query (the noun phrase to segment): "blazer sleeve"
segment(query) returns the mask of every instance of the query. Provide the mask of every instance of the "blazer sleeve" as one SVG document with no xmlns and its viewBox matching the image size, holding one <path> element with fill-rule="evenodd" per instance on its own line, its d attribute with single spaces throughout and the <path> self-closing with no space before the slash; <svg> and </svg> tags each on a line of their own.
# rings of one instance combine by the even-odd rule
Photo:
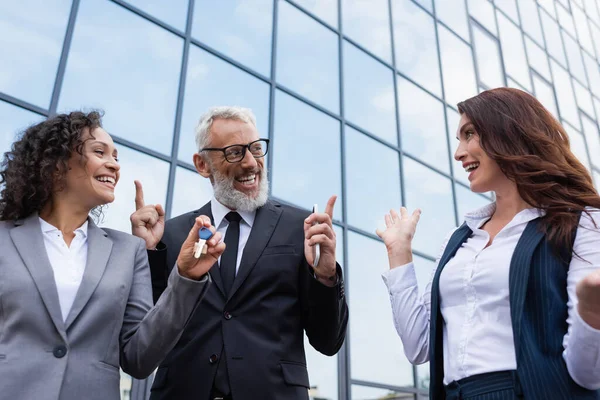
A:
<svg viewBox="0 0 600 400">
<path fill-rule="evenodd" d="M 152 295 L 147 254 L 143 241 L 140 242 L 135 259 L 135 266 L 133 279 L 124 315 L 123 323 L 120 333 L 120 363 L 123 370 L 135 378 L 142 379 L 150 375 L 178 341 L 188 321 L 193 314 L 197 305 L 205 294 L 211 282 L 208 274 L 200 281 L 190 280 L 179 275 L 178 269 L 174 268 L 168 278 L 166 287 L 157 303 L 152 308 Z"/>
<path fill-rule="evenodd" d="M 152 296 L 154 304 L 156 304 L 161 295 L 167 287 L 169 275 L 169 269 L 167 266 L 167 250 L 166 246 L 162 241 L 158 245 L 156 250 L 147 250 L 147 255 L 149 263 L 152 286 Z"/>
<path fill-rule="evenodd" d="M 348 309 L 345 297 L 342 270 L 340 265 L 336 263 L 338 280 L 335 286 L 329 287 L 321 283 L 315 278 L 313 270 L 305 260 L 302 267 L 306 272 L 302 276 L 301 286 L 303 309 L 304 327 L 310 343 L 317 351 L 329 356 L 335 355 L 339 350 L 345 338 L 348 319 Z"/>
</svg>

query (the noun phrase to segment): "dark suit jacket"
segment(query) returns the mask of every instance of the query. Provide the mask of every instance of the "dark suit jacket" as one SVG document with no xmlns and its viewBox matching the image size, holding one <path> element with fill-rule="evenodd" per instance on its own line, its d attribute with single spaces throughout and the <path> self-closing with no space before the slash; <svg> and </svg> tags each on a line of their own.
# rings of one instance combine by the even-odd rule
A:
<svg viewBox="0 0 600 400">
<path fill-rule="evenodd" d="M 340 349 L 345 337 L 348 315 L 340 266 L 338 265 L 338 285 L 330 288 L 317 281 L 305 259 L 303 222 L 309 213 L 270 201 L 258 210 L 229 298 L 225 297 L 218 264 L 210 270 L 213 282 L 177 344 L 158 369 L 152 389 L 151 400 L 176 399 L 208 399 L 217 368 L 217 361 L 225 345 L 232 395 L 235 400 L 308 399 L 309 384 L 303 342 L 304 329 L 312 346 L 323 354 L 333 355 Z M 162 292 L 169 272 L 175 264 L 181 245 L 198 215 L 206 215 L 213 219 L 209 202 L 200 209 L 167 221 L 163 238 L 156 251 L 149 251 L 155 301 Z"/>
<path fill-rule="evenodd" d="M 509 283 L 511 318 L 517 364 L 517 376 L 525 399 L 540 400 L 553 399 L 600 399 L 600 390 L 589 390 L 580 386 L 571 378 L 562 355 L 564 349 L 562 342 L 568 328 L 567 320 L 568 310 L 567 276 L 571 255 L 563 254 L 559 257 L 538 227 L 539 218 L 529 222 L 519 240 L 512 256 L 509 273 Z M 451 237 L 441 258 L 432 283 L 432 294 L 430 332 L 430 398 L 443 400 L 445 397 L 443 385 L 443 318 L 440 307 L 439 286 L 440 276 L 443 268 L 473 232 L 464 223 Z"/>
</svg>

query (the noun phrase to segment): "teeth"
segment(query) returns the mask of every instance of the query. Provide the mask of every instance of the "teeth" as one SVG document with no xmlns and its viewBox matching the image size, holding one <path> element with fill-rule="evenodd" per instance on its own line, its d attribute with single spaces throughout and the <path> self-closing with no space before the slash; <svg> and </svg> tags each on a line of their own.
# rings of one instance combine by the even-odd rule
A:
<svg viewBox="0 0 600 400">
<path fill-rule="evenodd" d="M 111 177 L 101 176 L 99 177 L 98 177 L 95 179 L 101 182 L 108 182 L 114 185 L 116 183 L 115 179 Z"/>
<path fill-rule="evenodd" d="M 254 174 L 246 177 L 238 178 L 238 182 L 243 183 L 253 183 L 255 179 L 256 175 Z"/>
<path fill-rule="evenodd" d="M 465 166 L 465 171 L 468 172 L 469 172 L 473 170 L 479 166 L 479 163 L 472 163 L 474 164 L 469 164 L 466 168 Z"/>
</svg>

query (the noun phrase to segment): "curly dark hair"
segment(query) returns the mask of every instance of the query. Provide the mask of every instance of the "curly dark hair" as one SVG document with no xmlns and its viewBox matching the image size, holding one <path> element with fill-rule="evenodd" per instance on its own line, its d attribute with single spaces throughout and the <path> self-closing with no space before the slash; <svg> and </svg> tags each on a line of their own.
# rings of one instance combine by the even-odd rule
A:
<svg viewBox="0 0 600 400">
<path fill-rule="evenodd" d="M 101 119 L 102 115 L 98 110 L 87 113 L 76 111 L 68 114 L 60 114 L 27 128 L 13 144 L 11 150 L 5 153 L 0 168 L 0 183 L 5 185 L 0 194 L 0 220 L 15 220 L 27 217 L 35 212 L 39 212 L 52 197 L 52 193 L 63 189 L 64 182 L 68 168 L 68 162 L 74 152 L 80 154 L 84 163 L 83 148 L 86 140 L 81 139 L 86 128 L 91 132 L 101 126 Z M 94 214 L 98 214 L 97 209 Z"/>
</svg>

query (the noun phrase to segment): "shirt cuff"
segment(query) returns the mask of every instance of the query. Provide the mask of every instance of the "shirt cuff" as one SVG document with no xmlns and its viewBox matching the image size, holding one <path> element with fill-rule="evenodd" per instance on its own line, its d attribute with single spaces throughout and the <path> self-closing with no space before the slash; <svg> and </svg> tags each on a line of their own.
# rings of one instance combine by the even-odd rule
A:
<svg viewBox="0 0 600 400">
<path fill-rule="evenodd" d="M 576 341 L 582 341 L 586 343 L 600 343 L 600 329 L 596 329 L 592 327 L 583 320 L 577 311 L 577 307 L 575 308 L 573 323 L 571 334 Z M 598 347 L 600 350 L 600 345 Z"/>
<path fill-rule="evenodd" d="M 387 287 L 390 294 L 405 290 L 405 289 L 414 287 L 418 285 L 413 262 L 391 269 L 382 273 L 382 278 Z"/>
</svg>

